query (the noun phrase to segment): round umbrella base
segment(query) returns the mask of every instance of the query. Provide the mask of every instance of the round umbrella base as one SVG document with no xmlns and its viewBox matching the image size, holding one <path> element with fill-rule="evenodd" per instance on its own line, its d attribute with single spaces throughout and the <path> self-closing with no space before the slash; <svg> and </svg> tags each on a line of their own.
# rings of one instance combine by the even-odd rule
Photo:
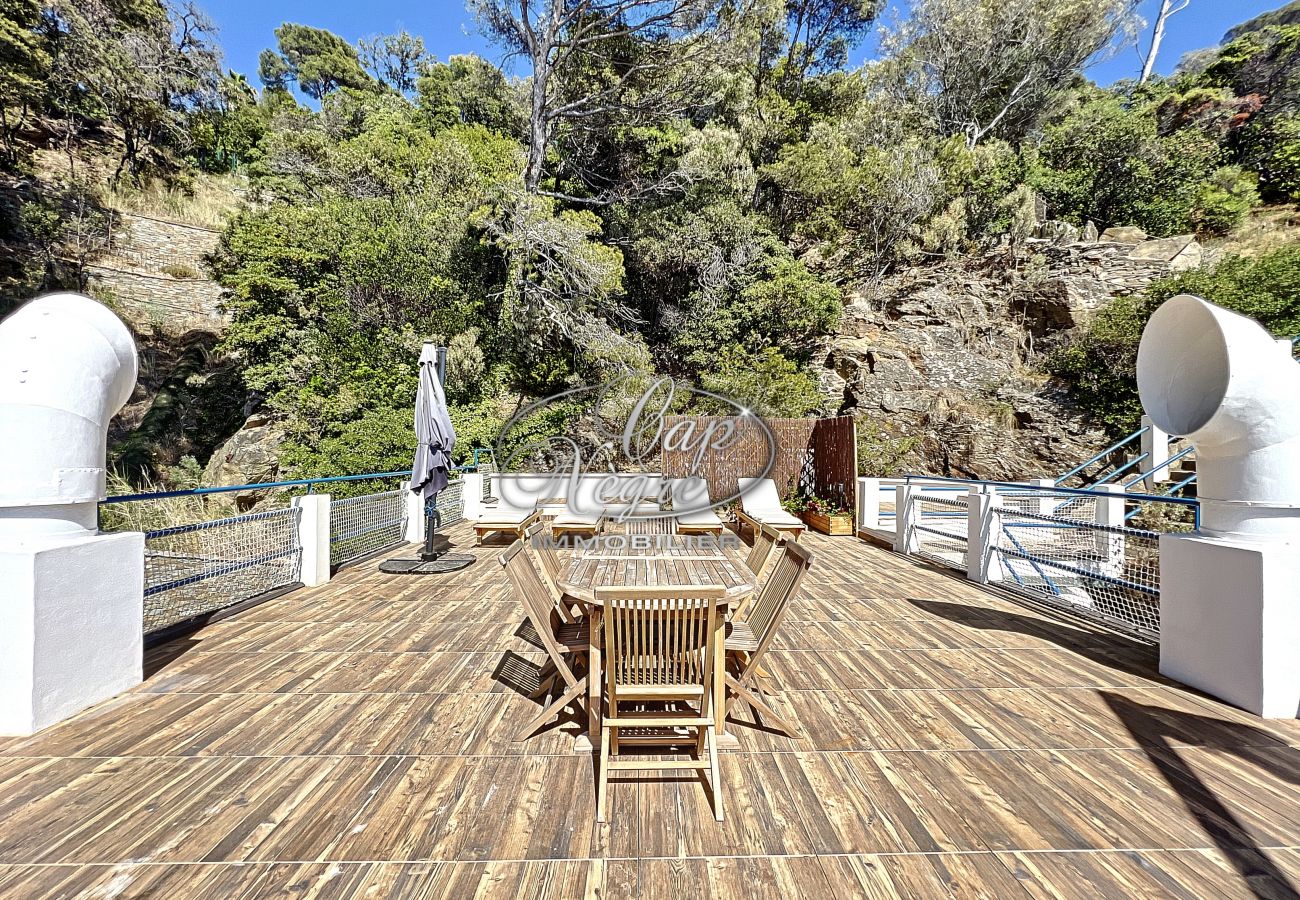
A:
<svg viewBox="0 0 1300 900">
<path fill-rule="evenodd" d="M 380 564 L 379 569 L 383 573 L 420 575 L 425 574 L 443 574 L 460 570 L 472 564 L 477 558 L 469 554 L 446 553 L 435 559 L 428 560 L 420 559 L 394 559 L 386 560 Z"/>
</svg>

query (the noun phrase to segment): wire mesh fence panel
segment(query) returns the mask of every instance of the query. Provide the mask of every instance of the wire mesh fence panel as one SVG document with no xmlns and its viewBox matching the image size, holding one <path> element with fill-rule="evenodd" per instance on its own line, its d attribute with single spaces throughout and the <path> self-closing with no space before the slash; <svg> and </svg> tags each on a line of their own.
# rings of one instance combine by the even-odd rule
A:
<svg viewBox="0 0 1300 900">
<path fill-rule="evenodd" d="M 945 566 L 965 570 L 967 565 L 968 536 L 967 531 L 969 502 L 965 497 L 925 493 L 912 496 L 912 521 L 917 549 L 917 554 Z"/>
<path fill-rule="evenodd" d="M 144 632 L 148 634 L 205 615 L 300 580 L 301 550 L 298 537 L 299 509 L 288 508 L 145 532 Z"/>
<path fill-rule="evenodd" d="M 1147 637 L 1159 634 L 1159 538 L 1162 531 L 1124 525 L 1122 495 L 1091 497 L 1028 492 L 1003 496 L 992 537 L 999 565 L 994 573 L 1003 587 Z"/>
<path fill-rule="evenodd" d="M 463 494 L 464 484 L 463 479 L 457 479 L 449 482 L 444 490 L 438 493 L 436 500 L 440 521 L 440 528 L 446 528 L 463 520 L 464 502 Z"/>
<path fill-rule="evenodd" d="M 340 566 L 404 542 L 406 522 L 406 498 L 407 490 L 403 488 L 338 500 L 332 500 L 330 504 L 330 566 Z"/>
</svg>

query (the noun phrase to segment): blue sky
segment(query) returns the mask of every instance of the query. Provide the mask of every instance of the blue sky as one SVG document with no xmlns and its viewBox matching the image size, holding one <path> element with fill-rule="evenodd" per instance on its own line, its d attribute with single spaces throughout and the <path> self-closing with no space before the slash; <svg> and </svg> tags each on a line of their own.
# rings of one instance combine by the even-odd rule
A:
<svg viewBox="0 0 1300 900">
<path fill-rule="evenodd" d="M 474 21 L 460 0 L 427 0 L 421 4 L 403 0 L 241 0 L 207 0 L 201 4 L 218 25 L 228 67 L 255 78 L 259 51 L 274 45 L 273 30 L 286 20 L 328 29 L 351 41 L 375 34 L 391 33 L 403 28 L 424 38 L 427 48 L 441 60 L 455 53 L 476 52 L 501 64 L 502 51 L 489 45 L 478 33 Z M 1168 74 L 1185 52 L 1217 44 L 1225 30 L 1261 12 L 1283 6 L 1284 0 L 1192 0 L 1189 8 L 1170 19 L 1157 70 Z M 1130 47 L 1090 70 L 1089 75 L 1102 84 L 1139 74 L 1141 60 L 1137 49 Z M 1154 19 L 1160 0 L 1144 0 L 1140 11 L 1149 20 Z M 862 59 L 872 55 L 872 41 L 860 51 Z M 1150 31 L 1144 33 L 1138 45 L 1144 50 Z"/>
</svg>

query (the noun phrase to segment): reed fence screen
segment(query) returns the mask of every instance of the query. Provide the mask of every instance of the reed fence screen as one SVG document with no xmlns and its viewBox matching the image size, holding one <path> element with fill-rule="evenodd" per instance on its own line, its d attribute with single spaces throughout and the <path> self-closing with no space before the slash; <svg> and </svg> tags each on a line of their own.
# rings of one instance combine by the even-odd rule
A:
<svg viewBox="0 0 1300 900">
<path fill-rule="evenodd" d="M 705 434 L 711 426 L 715 435 L 728 420 L 735 429 L 735 437 L 725 449 L 708 451 L 700 455 L 695 448 L 665 449 L 662 453 L 662 472 L 668 478 L 699 476 L 706 479 L 711 497 L 717 503 L 737 495 L 739 478 L 763 476 L 770 458 L 771 466 L 765 475 L 773 480 L 783 500 L 800 492 L 838 501 L 851 513 L 855 508 L 856 473 L 856 432 L 853 417 L 847 416 L 819 419 L 763 419 L 773 438 L 771 444 L 757 420 L 735 416 L 666 416 L 664 424 L 666 434 L 678 424 L 692 425 L 696 436 Z"/>
</svg>

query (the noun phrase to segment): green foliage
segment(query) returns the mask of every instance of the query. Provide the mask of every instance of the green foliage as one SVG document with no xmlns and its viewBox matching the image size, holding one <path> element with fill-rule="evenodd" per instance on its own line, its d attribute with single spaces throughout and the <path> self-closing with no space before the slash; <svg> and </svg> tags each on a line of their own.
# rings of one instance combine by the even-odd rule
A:
<svg viewBox="0 0 1300 900">
<path fill-rule="evenodd" d="M 1174 78 L 1101 90 L 1082 78 L 1083 62 L 1129 28 L 1130 0 L 917 0 L 883 44 L 883 59 L 848 72 L 849 53 L 884 5 L 880 0 L 803 0 L 706 6 L 674 2 L 644 22 L 645 0 L 609 12 L 568 4 L 552 29 L 524 40 L 543 8 L 506 0 L 476 2 L 490 34 L 530 57 L 529 80 L 519 81 L 478 55 L 431 60 L 420 38 L 403 32 L 350 44 L 331 32 L 286 22 L 261 60 L 262 94 L 233 72 L 222 77 L 207 23 L 188 6 L 165 9 L 154 0 L 0 0 L 0 121 L 7 164 L 15 165 L 27 110 L 58 124 L 45 141 L 70 151 L 93 128 L 121 142 L 122 172 L 179 177 L 188 166 L 248 177 L 248 205 L 227 227 L 213 263 L 232 320 L 223 342 L 248 386 L 287 427 L 286 462 L 309 475 L 405 466 L 419 345 L 428 338 L 451 345 L 449 399 L 464 449 L 491 444 L 513 409 L 549 393 L 627 373 L 672 375 L 778 415 L 817 414 L 827 405 L 808 366 L 843 307 L 840 285 L 1026 238 L 1044 200 L 1052 218 L 1141 227 L 1154 234 L 1232 232 L 1261 200 L 1300 199 L 1299 26 L 1277 19 L 1248 30 Z M 5 239 L 25 252 L 3 263 L 6 294 L 28 296 L 37 284 L 82 283 L 86 262 L 104 247 L 107 219 L 91 188 L 81 185 L 12 213 Z M 1103 421 L 1118 429 L 1134 416 L 1130 358 L 1150 301 L 1127 299 L 1102 312 L 1085 335 L 1053 355 L 1052 368 Z M 1225 262 L 1202 290 L 1268 296 L 1290 264 L 1260 260 L 1248 272 Z M 918 448 L 872 422 L 861 430 L 865 470 L 892 471 Z M 561 405 L 525 424 L 516 441 L 566 433 L 575 410 Z M 160 467 L 144 434 L 131 450 L 141 469 Z M 169 434 L 176 416 L 149 432 Z"/>
<path fill-rule="evenodd" d="M 1066 382 L 1074 400 L 1092 417 L 1116 434 L 1132 429 L 1142 413 L 1135 380 L 1136 354 L 1142 330 L 1153 312 L 1168 298 L 1187 292 L 1256 319 L 1279 338 L 1300 335 L 1300 246 L 1293 246 L 1256 258 L 1229 256 L 1213 269 L 1189 271 L 1155 283 L 1140 297 L 1120 297 L 1101 310 L 1080 336 L 1050 356 L 1048 370 Z"/>
<path fill-rule="evenodd" d="M 1252 134 L 1259 164 L 1261 188 L 1270 198 L 1285 201 L 1300 201 L 1300 118 L 1295 115 L 1287 115 L 1256 126 Z"/>
<path fill-rule="evenodd" d="M 275 30 L 279 51 L 264 50 L 259 59 L 259 74 L 264 85 L 270 90 L 285 90 L 290 83 L 296 83 L 305 94 L 318 100 L 340 88 L 366 89 L 375 83 L 362 67 L 357 50 L 340 37 L 329 31 L 292 23 L 286 23 Z"/>
<path fill-rule="evenodd" d="M 900 435 L 890 430 L 886 424 L 863 418 L 856 421 L 858 473 L 862 477 L 889 477 L 898 475 L 921 447 L 922 439 L 919 435 Z"/>
<path fill-rule="evenodd" d="M 499 69 L 477 55 L 454 55 L 445 63 L 434 63 L 423 67 L 416 83 L 417 103 L 431 129 L 436 130 L 458 124 L 477 124 L 502 134 L 518 137 L 524 133 L 525 113 L 521 97 Z"/>
<path fill-rule="evenodd" d="M 269 405 L 288 420 L 292 463 L 313 474 L 337 474 L 331 470 L 363 458 L 371 461 L 361 469 L 383 468 L 410 451 L 409 426 L 366 437 L 370 431 L 408 417 L 415 395 L 418 348 L 423 338 L 440 335 L 459 351 L 452 373 L 459 379 L 448 393 L 460 403 L 477 403 L 483 388 L 485 354 L 495 351 L 496 339 L 481 350 L 477 331 L 493 319 L 486 309 L 496 264 L 471 221 L 483 198 L 517 175 L 517 150 L 510 141 L 479 126 L 456 126 L 432 135 L 418 127 L 415 109 L 394 107 L 378 99 L 332 141 L 315 120 L 298 121 L 267 148 L 270 165 L 291 147 L 310 147 L 319 166 L 294 179 L 271 177 L 273 191 L 294 198 L 317 195 L 317 202 L 276 202 L 238 217 L 224 235 L 213 268 L 229 292 L 231 323 L 223 344 L 242 361 L 250 388 L 266 395 Z M 350 101 L 340 93 L 330 96 L 319 117 L 337 115 Z"/>
<path fill-rule="evenodd" d="M 825 404 L 814 379 L 796 363 L 786 358 L 776 348 L 768 347 L 755 354 L 734 345 L 717 354 L 715 366 L 700 375 L 700 384 L 704 389 L 745 405 L 748 409 L 764 417 L 799 417 L 820 414 Z M 716 406 L 704 401 L 701 405 L 702 411 L 718 414 L 734 414 L 734 408 L 728 405 Z"/>
<path fill-rule="evenodd" d="M 49 5 L 45 27 L 51 59 L 45 101 L 50 110 L 63 118 L 64 140 L 70 139 L 88 120 L 107 119 L 120 131 L 122 152 L 113 180 L 125 174 L 138 177 L 147 166 L 166 170 L 166 159 L 149 157 L 168 149 L 185 149 L 189 143 L 187 120 L 191 111 L 210 107 L 220 75 L 213 25 L 191 4 L 169 10 L 157 2 L 121 3 L 83 3 L 55 0 Z"/>
<path fill-rule="evenodd" d="M 359 56 L 365 67 L 381 82 L 399 93 L 408 94 L 415 89 L 416 78 L 428 59 L 423 39 L 401 30 L 396 34 L 379 36 L 361 40 L 358 45 Z"/>
<path fill-rule="evenodd" d="M 1050 215 L 1080 224 L 1090 219 L 1103 228 L 1112 225 L 1136 225 L 1156 235 L 1180 234 L 1199 229 L 1212 233 L 1226 233 L 1259 201 L 1251 179 L 1239 170 L 1223 166 L 1228 154 L 1212 134 L 1190 126 L 1162 134 L 1154 103 L 1150 99 L 1091 89 L 1080 95 L 1079 102 L 1048 125 L 1030 166 L 1029 182 L 1048 200 Z"/>
<path fill-rule="evenodd" d="M 657 335 L 675 354 L 671 371 L 692 372 L 710 367 L 721 349 L 737 344 L 752 353 L 773 346 L 795 359 L 804 360 L 812 340 L 834 327 L 841 307 L 838 289 L 813 275 L 764 224 L 762 219 L 731 200 L 719 200 L 698 209 L 684 202 L 645 219 L 629 260 L 637 291 L 647 297 L 662 298 L 655 308 L 647 310 L 647 317 L 659 324 Z"/>
<path fill-rule="evenodd" d="M 1224 235 L 1235 229 L 1260 202 L 1256 176 L 1236 166 L 1226 166 L 1217 170 L 1200 186 L 1191 218 L 1198 231 L 1209 234 Z"/>
<path fill-rule="evenodd" d="M 19 160 L 17 133 L 39 102 L 43 92 L 42 82 L 48 76 L 51 59 L 40 31 L 42 6 L 39 0 L 0 0 L 0 142 L 0 163 L 11 169 Z"/>
</svg>

